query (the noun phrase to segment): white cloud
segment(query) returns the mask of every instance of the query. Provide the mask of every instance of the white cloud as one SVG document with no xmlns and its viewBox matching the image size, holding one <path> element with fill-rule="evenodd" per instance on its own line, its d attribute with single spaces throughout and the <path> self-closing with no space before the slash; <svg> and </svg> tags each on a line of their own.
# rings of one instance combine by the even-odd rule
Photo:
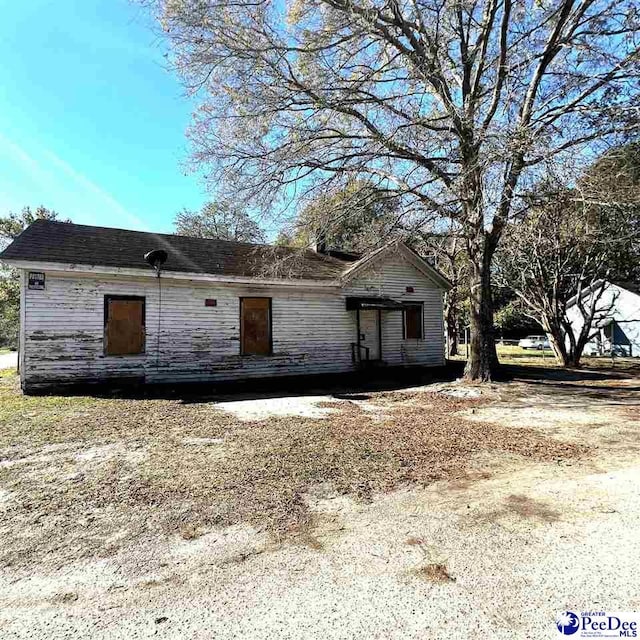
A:
<svg viewBox="0 0 640 640">
<path fill-rule="evenodd" d="M 122 205 L 107 191 L 81 173 L 76 170 L 70 165 L 51 151 L 44 150 L 44 155 L 53 164 L 74 180 L 78 184 L 102 201 L 115 213 L 120 217 L 125 219 L 138 230 L 149 230 L 147 226 L 141 219 L 130 212 Z"/>
<path fill-rule="evenodd" d="M 39 203 L 48 204 L 53 201 L 60 200 L 74 203 L 70 209 L 81 209 L 78 213 L 83 220 L 91 224 L 103 224 L 113 222 L 140 230 L 148 230 L 146 223 L 140 218 L 131 212 L 106 190 L 69 164 L 51 150 L 41 149 L 27 151 L 24 147 L 0 133 L 0 160 L 4 160 L 6 168 L 4 179 L 5 184 L 11 182 L 15 200 L 21 201 L 23 205 Z M 75 217 L 72 210 L 60 209 L 60 214 Z M 14 176 L 10 181 L 8 172 Z M 5 195 L 1 200 L 8 200 Z M 25 195 L 21 193 L 24 189 Z"/>
</svg>

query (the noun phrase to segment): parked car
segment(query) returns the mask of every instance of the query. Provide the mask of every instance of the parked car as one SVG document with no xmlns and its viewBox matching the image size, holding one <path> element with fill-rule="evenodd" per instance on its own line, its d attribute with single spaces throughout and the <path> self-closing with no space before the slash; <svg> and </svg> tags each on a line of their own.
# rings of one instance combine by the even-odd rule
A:
<svg viewBox="0 0 640 640">
<path fill-rule="evenodd" d="M 552 348 L 546 336 L 527 336 L 519 341 L 518 346 L 524 349 L 534 349 L 539 350 L 548 349 Z"/>
</svg>

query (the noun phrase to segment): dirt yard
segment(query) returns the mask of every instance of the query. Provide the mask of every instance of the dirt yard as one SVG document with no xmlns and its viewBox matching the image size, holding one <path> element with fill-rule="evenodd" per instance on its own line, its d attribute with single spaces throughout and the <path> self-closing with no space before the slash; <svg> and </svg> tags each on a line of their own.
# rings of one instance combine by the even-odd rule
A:
<svg viewBox="0 0 640 640">
<path fill-rule="evenodd" d="M 19 393 L 14 373 L 2 372 L 0 387 L 0 638 L 471 638 L 553 638 L 555 613 L 567 609 L 637 610 L 640 606 L 637 572 L 640 553 L 640 371 L 631 367 L 567 373 L 538 367 L 514 368 L 511 381 L 480 388 L 443 382 L 383 391 L 361 390 L 286 394 L 145 398 L 74 396 L 24 397 Z"/>
</svg>

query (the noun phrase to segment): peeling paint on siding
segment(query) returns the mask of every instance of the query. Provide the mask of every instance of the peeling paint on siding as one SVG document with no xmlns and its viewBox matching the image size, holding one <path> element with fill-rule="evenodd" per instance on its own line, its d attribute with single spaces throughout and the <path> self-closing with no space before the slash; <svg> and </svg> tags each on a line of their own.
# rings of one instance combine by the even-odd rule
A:
<svg viewBox="0 0 640 640">
<path fill-rule="evenodd" d="M 345 311 L 345 297 L 355 295 L 385 295 L 401 301 L 424 301 L 424 340 L 402 340 L 402 312 L 385 310 L 382 314 L 383 361 L 393 365 L 411 364 L 438 365 L 444 364 L 444 338 L 442 314 L 442 291 L 398 254 L 343 288 L 309 292 L 268 286 L 202 286 L 190 282 L 165 279 L 162 283 L 162 314 L 158 324 L 158 285 L 154 280 L 100 276 L 79 277 L 47 274 L 47 290 L 25 290 L 24 356 L 23 364 L 26 386 L 47 383 L 88 382 L 119 378 L 143 379 L 150 382 L 225 380 L 255 377 L 352 371 L 351 345 L 356 339 L 355 311 Z M 133 295 L 146 297 L 146 353 L 132 356 L 105 356 L 103 352 L 104 295 Z M 273 330 L 273 356 L 241 356 L 239 352 L 239 296 L 272 296 Z M 204 298 L 217 298 L 217 307 L 205 307 Z M 405 292 L 408 285 L 415 289 L 412 293 Z"/>
</svg>

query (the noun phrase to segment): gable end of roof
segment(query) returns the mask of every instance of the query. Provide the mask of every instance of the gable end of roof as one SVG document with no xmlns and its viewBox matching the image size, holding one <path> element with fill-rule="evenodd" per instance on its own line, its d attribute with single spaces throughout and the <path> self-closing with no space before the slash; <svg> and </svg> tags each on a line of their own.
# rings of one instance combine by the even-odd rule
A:
<svg viewBox="0 0 640 640">
<path fill-rule="evenodd" d="M 395 240 L 386 244 L 352 264 L 343 274 L 341 281 L 343 286 L 352 280 L 375 264 L 382 261 L 393 251 L 397 251 L 425 276 L 430 279 L 440 288 L 448 291 L 453 287 L 452 283 L 437 269 L 431 265 L 403 242 L 398 240 Z"/>
</svg>

